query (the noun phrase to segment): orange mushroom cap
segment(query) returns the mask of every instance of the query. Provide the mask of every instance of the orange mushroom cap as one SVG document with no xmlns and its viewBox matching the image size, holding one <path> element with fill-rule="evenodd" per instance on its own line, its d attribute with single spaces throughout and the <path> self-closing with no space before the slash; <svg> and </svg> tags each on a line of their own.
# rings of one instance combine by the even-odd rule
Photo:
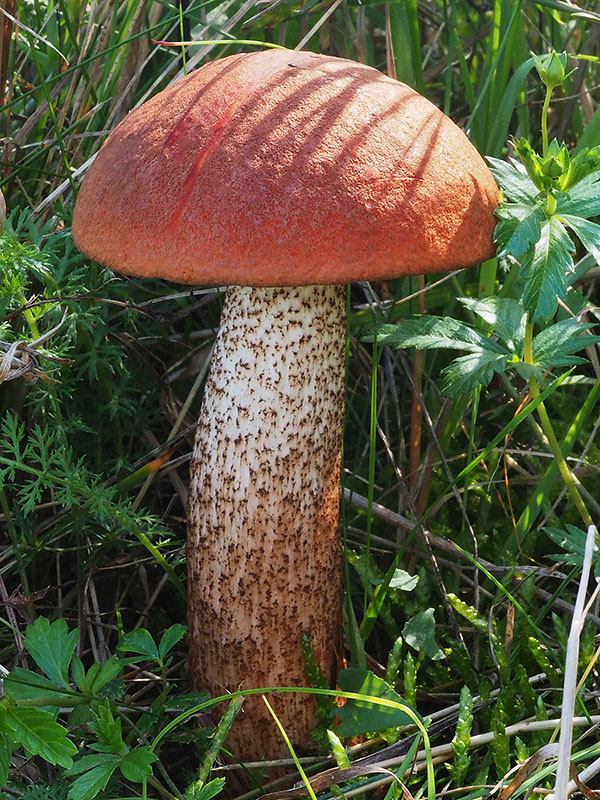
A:
<svg viewBox="0 0 600 800">
<path fill-rule="evenodd" d="M 460 268 L 493 256 L 492 234 L 500 195 L 490 171 L 461 130 L 435 106 L 410 88 L 363 64 L 308 52 L 271 50 L 229 57 L 205 64 L 128 115 L 109 136 L 83 182 L 75 208 L 72 231 L 77 245 L 88 256 L 122 272 L 145 277 L 160 277 L 183 283 L 279 286 L 341 283 Z"/>
</svg>

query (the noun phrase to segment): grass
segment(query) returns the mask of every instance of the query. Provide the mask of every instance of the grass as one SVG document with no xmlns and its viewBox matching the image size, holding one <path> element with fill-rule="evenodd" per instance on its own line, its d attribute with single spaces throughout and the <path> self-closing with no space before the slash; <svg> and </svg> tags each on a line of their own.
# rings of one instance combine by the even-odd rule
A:
<svg viewBox="0 0 600 800">
<path fill-rule="evenodd" d="M 551 99 L 548 131 L 574 148 L 600 144 L 600 117 L 596 105 L 598 20 L 592 3 L 443 0 L 368 4 L 286 0 L 270 5 L 251 0 L 99 3 L 1 0 L 0 7 L 22 22 L 19 28 L 6 16 L 1 40 L 2 136 L 0 182 L 10 218 L 0 253 L 0 334 L 3 381 L 0 387 L 0 596 L 3 602 L 0 662 L 7 669 L 40 665 L 22 645 L 27 624 L 41 617 L 62 618 L 79 631 L 77 654 L 87 668 L 114 655 L 125 634 L 145 627 L 157 641 L 172 623 L 185 623 L 184 552 L 187 470 L 201 389 L 220 312 L 217 291 L 122 278 L 78 255 L 68 235 L 74 196 L 84 168 L 120 117 L 201 62 L 243 50 L 240 39 L 294 47 L 311 34 L 304 47 L 364 61 L 414 85 L 466 129 L 482 154 L 505 159 L 509 135 L 526 136 L 541 150 L 540 118 L 545 96 L 530 53 L 567 50 L 573 73 Z M 452 793 L 482 797 L 510 770 L 550 742 L 559 714 L 568 632 L 582 560 L 581 519 L 575 503 L 567 496 L 538 418 L 539 398 L 527 405 L 525 378 L 496 376 L 485 389 L 454 397 L 441 395 L 440 371 L 452 360 L 446 351 L 375 348 L 362 337 L 376 315 L 392 321 L 422 313 L 474 321 L 457 297 L 511 296 L 516 278 L 493 261 L 443 280 L 410 278 L 352 288 L 342 517 L 346 549 L 347 644 L 350 661 L 390 680 L 429 722 L 430 748 L 426 753 L 413 730 L 377 723 L 374 735 L 344 742 L 351 761 L 368 756 L 368 766 L 396 773 L 370 772 L 343 792 L 393 798 Z M 184 646 L 176 643 L 166 664 L 154 661 L 151 651 L 131 656 L 110 695 L 127 746 L 155 746 L 159 758 L 149 785 L 116 772 L 101 797 L 179 796 L 196 780 L 192 796 L 207 799 L 223 787 L 207 780 L 225 776 L 228 795 L 245 799 L 262 794 L 261 781 L 289 789 L 298 772 L 258 772 L 245 784 L 236 765 L 219 766 L 202 717 L 190 725 L 186 709 L 207 699 L 187 696 Z M 553 432 L 591 518 L 598 523 L 598 353 L 592 345 L 586 363 L 541 393 Z M 594 607 L 580 637 L 579 674 L 590 668 L 575 705 L 580 733 L 571 757 L 579 769 L 597 759 L 596 639 L 600 618 Z M 73 782 L 62 767 L 45 768 L 39 759 L 14 761 L 5 792 L 8 798 L 64 798 Z M 597 321 L 597 267 L 583 273 L 575 289 L 590 321 Z M 78 732 L 78 744 L 99 737 L 96 705 L 88 716 L 58 718 Z M 309 779 L 337 766 L 316 753 L 301 761 Z M 544 790 L 554 788 L 553 769 L 546 765 L 527 780 Z M 173 49 L 155 42 L 183 39 L 209 43 Z M 419 580 L 409 590 L 401 570 Z M 323 797 L 334 793 L 321 777 Z"/>
</svg>

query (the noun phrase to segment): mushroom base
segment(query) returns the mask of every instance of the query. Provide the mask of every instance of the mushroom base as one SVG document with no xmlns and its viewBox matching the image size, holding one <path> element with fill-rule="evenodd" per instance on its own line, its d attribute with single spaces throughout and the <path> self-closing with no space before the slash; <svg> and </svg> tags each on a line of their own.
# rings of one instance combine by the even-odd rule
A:
<svg viewBox="0 0 600 800">
<path fill-rule="evenodd" d="M 214 697 L 241 688 L 309 685 L 305 672 L 302 644 L 304 634 L 310 638 L 318 666 L 333 681 L 341 648 L 341 545 L 338 529 L 339 479 L 344 403 L 345 288 L 340 285 L 280 289 L 237 287 L 228 290 L 202 407 L 191 468 L 188 535 L 190 678 L 195 689 L 207 689 Z M 244 760 L 279 757 L 288 751 L 267 708 L 259 697 L 249 696 L 226 741 L 226 746 Z M 270 694 L 268 698 L 294 745 L 307 745 L 317 720 L 314 698 L 307 694 Z"/>
</svg>

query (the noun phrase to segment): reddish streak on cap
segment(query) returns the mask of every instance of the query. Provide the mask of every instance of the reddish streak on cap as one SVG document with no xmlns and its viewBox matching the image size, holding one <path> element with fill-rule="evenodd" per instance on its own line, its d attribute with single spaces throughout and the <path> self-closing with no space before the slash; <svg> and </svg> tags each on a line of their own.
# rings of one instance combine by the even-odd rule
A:
<svg viewBox="0 0 600 800">
<path fill-rule="evenodd" d="M 356 62 L 305 52 L 271 50 L 210 61 L 127 116 L 108 138 L 82 184 L 73 219 L 73 234 L 78 247 L 89 256 L 120 271 L 136 275 L 162 277 L 180 282 L 280 286 L 351 282 L 465 267 L 494 255 L 492 236 L 499 193 L 490 171 L 463 133 L 437 108 L 408 87 Z"/>
<path fill-rule="evenodd" d="M 274 72 L 278 71 L 281 66 L 277 64 L 257 71 L 252 80 L 248 82 L 246 90 L 232 101 L 221 118 L 216 121 L 211 137 L 197 158 L 196 162 L 190 170 L 184 182 L 182 189 L 182 197 L 179 205 L 173 213 L 168 227 L 171 232 L 175 229 L 186 204 L 189 200 L 193 187 L 206 160 L 220 142 L 225 133 L 228 124 L 237 110 L 259 86 L 260 82 L 268 80 Z M 188 116 L 183 118 L 174 126 L 165 143 L 165 150 L 175 153 L 180 140 L 185 144 L 185 138 L 194 120 Z M 184 161 L 186 154 L 185 149 L 178 156 Z"/>
</svg>

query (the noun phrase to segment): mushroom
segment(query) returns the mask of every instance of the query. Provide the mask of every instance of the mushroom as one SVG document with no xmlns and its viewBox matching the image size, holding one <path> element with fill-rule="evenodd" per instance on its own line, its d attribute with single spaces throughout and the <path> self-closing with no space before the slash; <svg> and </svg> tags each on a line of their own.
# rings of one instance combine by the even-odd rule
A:
<svg viewBox="0 0 600 800">
<path fill-rule="evenodd" d="M 424 97 L 366 65 L 328 56 L 277 49 L 217 59 L 183 78 L 128 115 L 109 136 L 81 186 L 73 221 L 74 241 L 85 254 L 123 273 L 228 287 L 201 411 L 191 469 L 188 534 L 189 667 L 192 684 L 220 696 L 239 687 L 306 686 L 302 637 L 309 637 L 320 670 L 333 681 L 341 652 L 341 548 L 338 530 L 339 475 L 344 405 L 346 283 L 467 267 L 493 255 L 492 233 L 499 194 L 489 170 L 461 130 Z M 285 748 L 264 704 L 255 697 L 248 699 L 229 736 L 227 745 L 244 759 L 281 755 Z M 293 744 L 306 744 L 315 721 L 315 703 L 309 695 L 279 694 L 271 701 Z"/>
</svg>

